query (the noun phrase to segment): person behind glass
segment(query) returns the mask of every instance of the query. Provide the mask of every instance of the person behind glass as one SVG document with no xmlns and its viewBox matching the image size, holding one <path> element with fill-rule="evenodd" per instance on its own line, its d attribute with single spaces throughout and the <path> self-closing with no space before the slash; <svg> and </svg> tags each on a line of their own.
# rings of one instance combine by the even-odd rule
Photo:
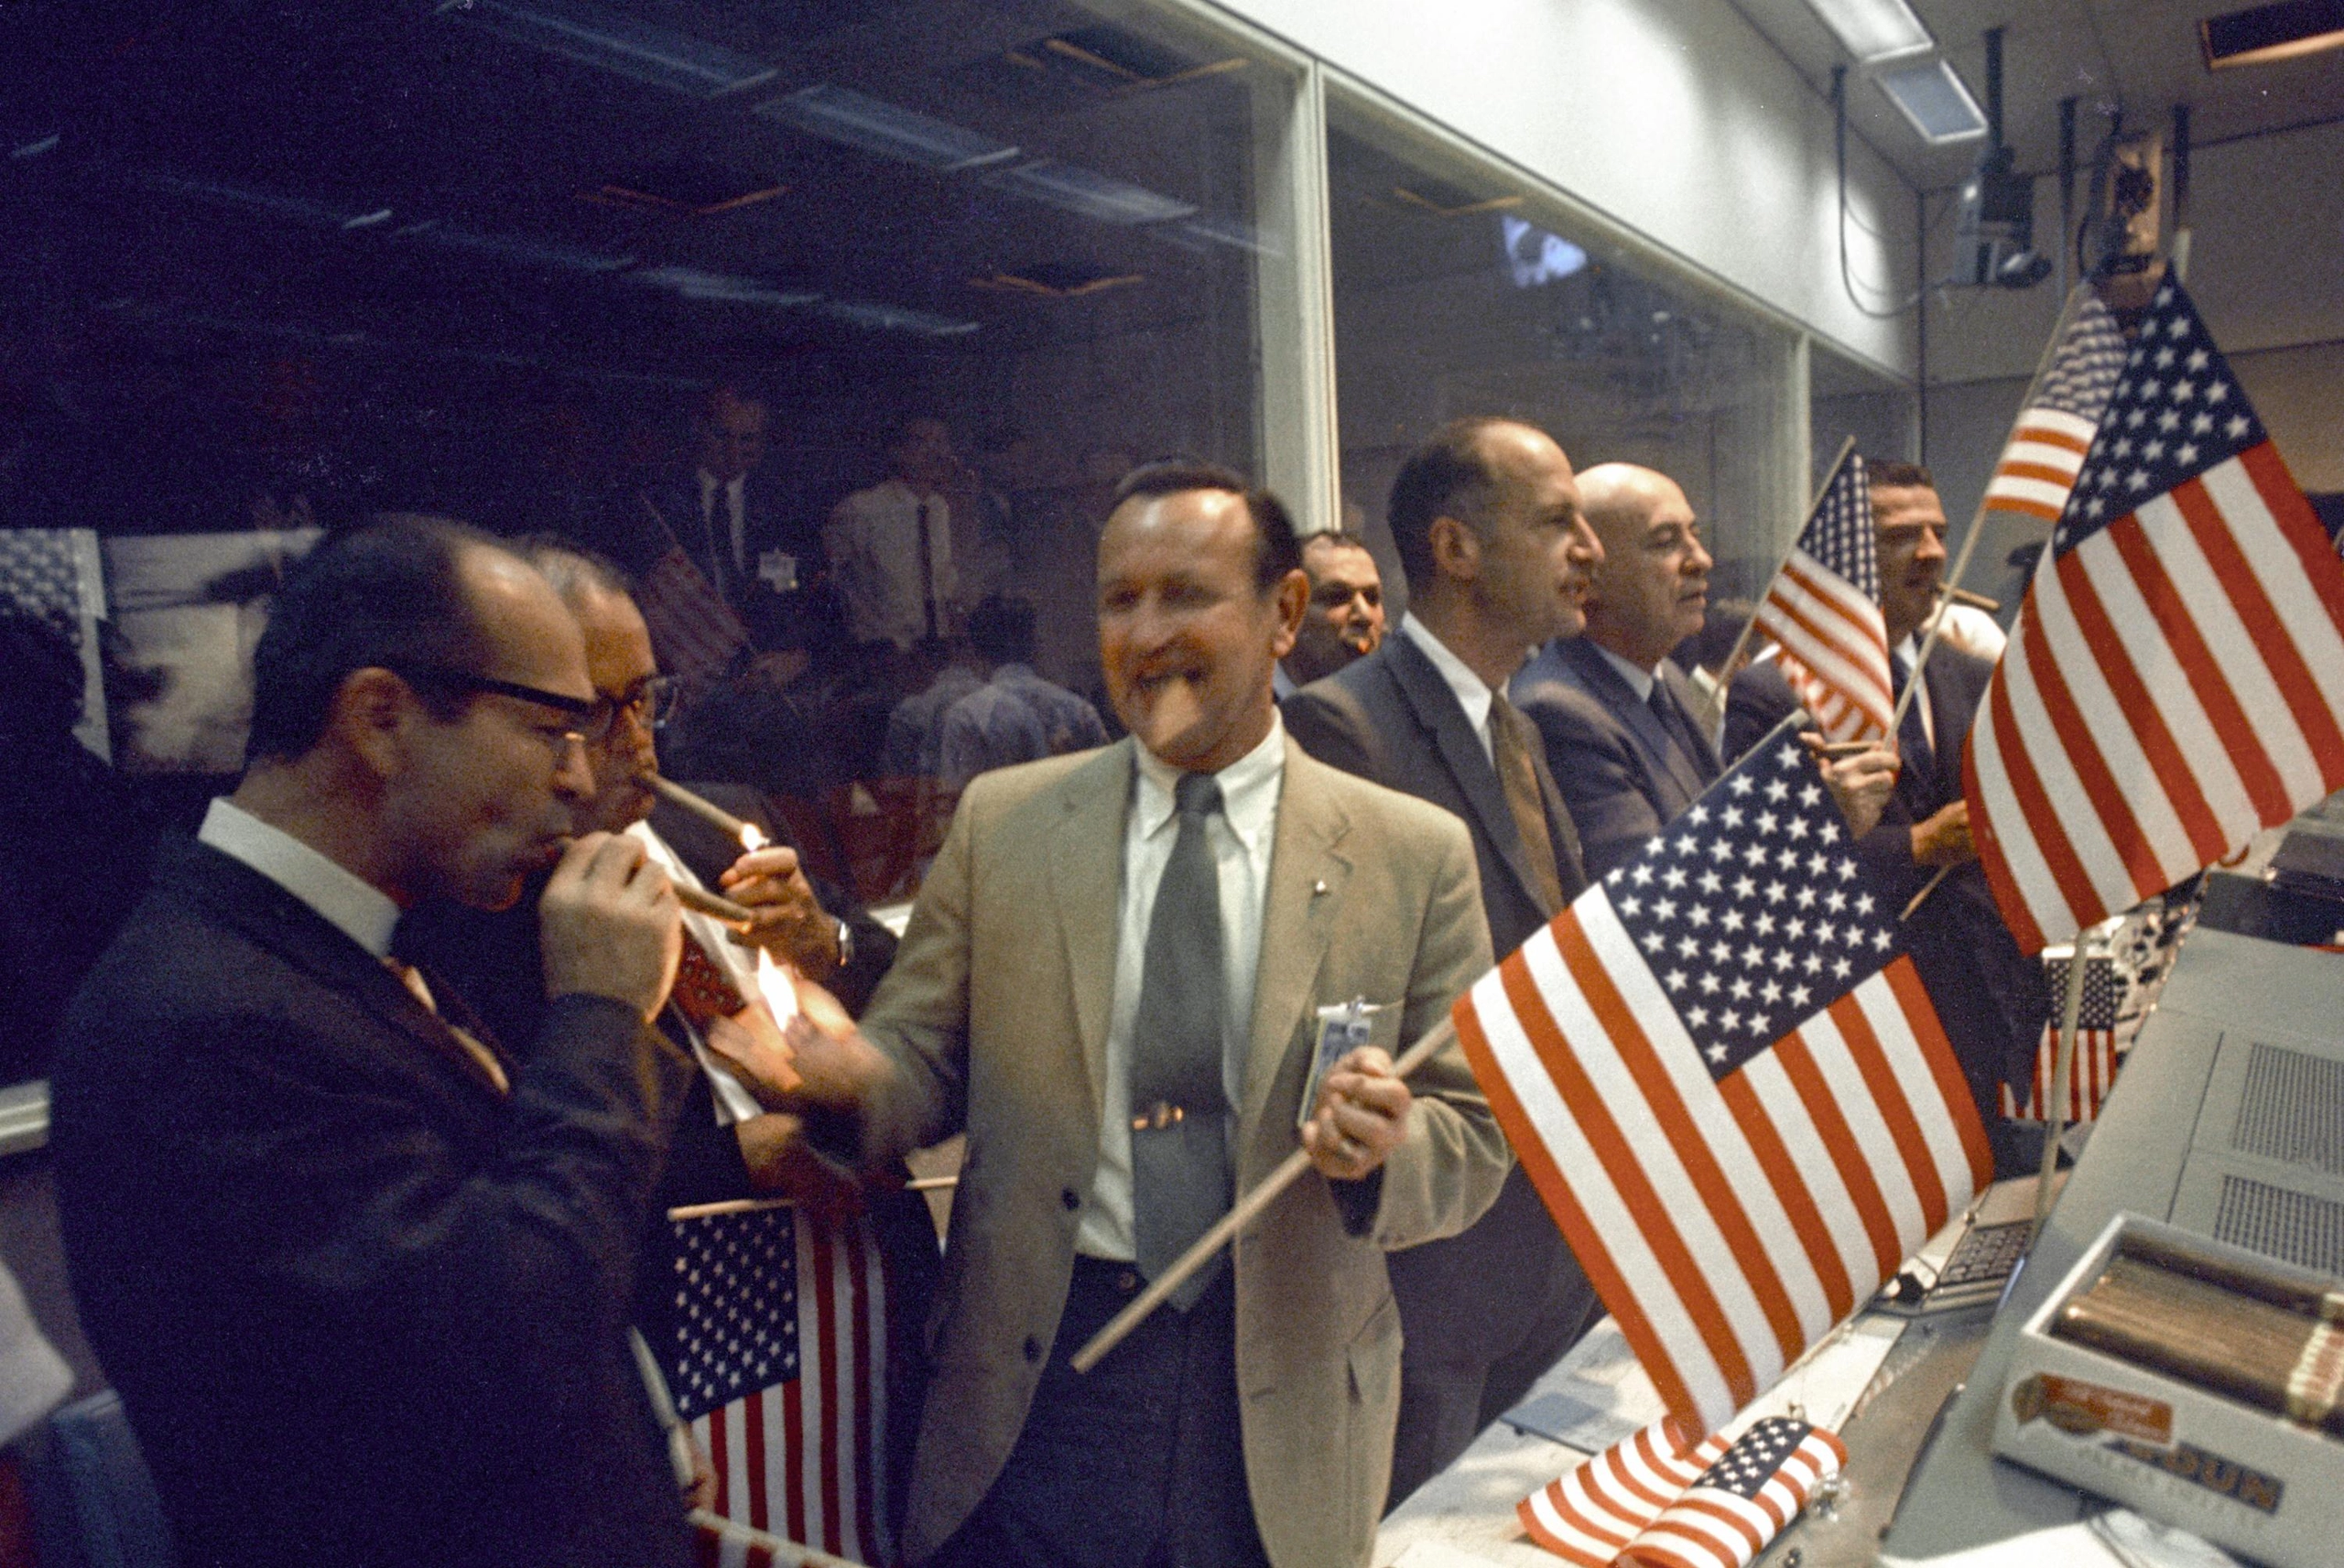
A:
<svg viewBox="0 0 2344 1568">
<path fill-rule="evenodd" d="M 1410 611 L 1376 652 L 1287 697 L 1282 712 L 1297 742 L 1324 762 L 1441 806 L 1470 828 L 1489 928 L 1500 955 L 1516 949 L 1586 886 L 1577 830 L 1549 772 L 1536 731 L 1504 696 L 1506 684 L 1536 644 L 1579 632 L 1591 573 L 1603 558 L 1564 452 L 1544 431 L 1508 418 L 1472 418 L 1444 427 L 1406 460 L 1394 481 L 1387 514 L 1411 592 Z M 1391 1271 L 1406 1341 L 1391 1498 L 1395 1504 L 1457 1456 L 1575 1341 L 1596 1313 L 1594 1292 L 1524 1173 L 1514 1170 L 1492 1211 L 1461 1237 L 1395 1255 Z"/>
<path fill-rule="evenodd" d="M 599 832 L 570 840 L 571 812 L 596 791 L 578 725 L 596 708 L 580 631 L 551 587 L 522 560 L 461 525 L 412 518 L 329 537 L 289 573 L 256 650 L 248 767 L 232 796 L 213 803 L 195 842 L 179 844 L 77 996 L 59 1033 L 52 1126 L 63 1240 L 84 1327 L 129 1413 L 185 1563 L 308 1564 L 326 1541 L 339 1559 L 371 1563 L 682 1564 L 689 1550 L 681 1501 L 627 1337 L 628 1279 L 691 1064 L 650 1028 L 678 963 L 678 908 L 670 881 L 635 840 Z M 515 1055 L 486 1036 L 459 995 L 392 954 L 400 911 L 438 895 L 493 910 L 550 870 L 538 909 L 548 1003 L 538 1038 Z"/>
<path fill-rule="evenodd" d="M 1364 1565 L 1386 1484 L 1400 1347 L 1384 1255 L 1460 1229 L 1492 1198 L 1508 1163 L 1503 1139 L 1460 1055 L 1446 1053 L 1405 1083 L 1390 1073 L 1393 1054 L 1433 1027 L 1491 961 L 1466 832 L 1448 815 L 1323 767 L 1286 741 L 1271 696 L 1271 668 L 1290 648 L 1308 589 L 1285 508 L 1225 470 L 1182 462 L 1145 467 L 1127 478 L 1099 544 L 1099 637 L 1111 699 L 1133 737 L 1103 750 L 983 774 L 965 792 L 891 971 L 856 1033 L 815 992 L 789 1033 L 811 1132 L 865 1161 L 966 1131 L 905 1547 L 916 1564 Z M 1315 1168 L 1087 1375 L 1069 1357 L 1135 1292 L 1298 1146 Z M 1306 1104 L 1322 1009 L 1372 1001 L 1370 1043 L 1341 1054 Z"/>
<path fill-rule="evenodd" d="M 765 401 L 731 384 L 719 384 L 700 397 L 692 407 L 688 432 L 692 469 L 646 489 L 637 504 L 641 516 L 624 519 L 629 529 L 647 529 L 641 546 L 618 553 L 634 569 L 646 569 L 671 545 L 679 545 L 711 589 L 743 622 L 759 649 L 802 648 L 822 633 L 814 606 L 819 591 L 820 542 L 817 531 L 789 511 L 766 470 L 769 410 Z"/>
<path fill-rule="evenodd" d="M 832 513 L 823 536 L 830 566 L 845 607 L 848 635 L 855 643 L 888 642 L 906 651 L 921 639 L 947 636 L 958 630 L 959 579 L 954 561 L 952 512 L 944 492 L 957 483 L 961 470 L 947 425 L 939 418 L 921 415 L 903 420 L 889 433 L 885 451 L 891 472 L 884 481 L 844 497 Z"/>
<path fill-rule="evenodd" d="M 1303 545 L 1303 567 L 1310 580 L 1311 593 L 1294 651 L 1280 662 L 1275 692 L 1279 699 L 1373 652 L 1380 644 L 1386 631 L 1381 574 L 1362 537 L 1346 531 L 1308 535 Z"/>
<path fill-rule="evenodd" d="M 906 681 L 916 688 L 890 709 L 881 752 L 881 769 L 889 777 L 934 777 L 941 773 L 942 719 L 954 704 L 983 686 L 987 672 L 984 661 L 966 637 L 949 639 L 923 639 L 912 648 Z"/>
<path fill-rule="evenodd" d="M 2024 1088 L 2050 1004 L 2039 963 L 2018 951 L 1979 867 L 1961 784 L 1961 752 L 1992 668 L 1987 661 L 1941 642 L 1932 653 L 1895 739 L 1901 767 L 1875 827 L 1856 838 L 1857 853 L 1879 886 L 1907 902 L 1945 868 L 1952 869 L 1901 928 L 1905 942 L 1995 1143 L 1999 1166 L 2012 1170 L 2032 1162 L 1999 1115 L 1999 1086 Z M 1936 605 L 1946 562 L 1947 517 L 1928 470 L 1910 462 L 1866 460 L 1876 532 L 1882 610 L 1895 691 L 1903 693 L 1927 617 Z M 1738 757 L 1797 705 L 1777 664 L 1753 663 L 1733 681 L 1728 704 L 1724 752 Z"/>
<path fill-rule="evenodd" d="M 1015 597 L 990 596 L 976 605 L 969 619 L 968 643 L 987 671 L 985 684 L 952 704 L 942 716 L 938 748 L 940 776 L 950 788 L 962 788 L 976 775 L 997 768 L 1104 745 L 1108 738 L 1097 709 L 1084 697 L 1042 678 L 1033 669 L 1036 619 L 1032 602 Z"/>
</svg>

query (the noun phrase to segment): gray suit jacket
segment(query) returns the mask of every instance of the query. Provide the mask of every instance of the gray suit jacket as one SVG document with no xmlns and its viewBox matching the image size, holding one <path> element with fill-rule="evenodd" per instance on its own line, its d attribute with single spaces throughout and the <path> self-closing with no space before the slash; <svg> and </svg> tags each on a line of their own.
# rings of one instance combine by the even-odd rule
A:
<svg viewBox="0 0 2344 1568">
<path fill-rule="evenodd" d="M 1691 719 L 1701 699 L 1677 667 L 1664 660 L 1659 677 L 1686 717 L 1674 730 L 1634 691 L 1594 643 L 1577 638 L 1549 643 L 1508 686 L 1514 704 L 1536 724 L 1545 741 L 1547 762 L 1581 838 L 1589 874 L 1599 877 L 1632 857 L 1720 775 L 1717 753 Z"/>
<path fill-rule="evenodd" d="M 971 784 L 914 911 L 898 959 L 862 1024 L 897 1072 L 852 1130 L 866 1157 L 888 1155 L 965 1129 L 969 1139 L 938 1300 L 927 1327 L 935 1368 L 915 1465 L 904 1546 L 914 1562 L 934 1552 L 982 1501 L 1019 1436 L 1058 1326 L 1072 1269 L 1077 1221 L 1095 1173 L 1134 742 L 988 773 Z M 1237 1372 L 1245 1409 L 1242 1438 L 1263 1540 L 1277 1568 L 1364 1564 L 1384 1495 L 1397 1401 L 1400 1335 L 1384 1251 L 1460 1231 L 1492 1202 L 1510 1162 L 1503 1138 L 1461 1056 L 1452 1050 L 1417 1072 L 1407 1140 L 1349 1205 L 1315 1172 L 1286 1191 L 1236 1243 Z M 1289 743 L 1269 874 L 1250 1052 L 1236 1122 L 1237 1186 L 1249 1189 L 1297 1147 L 1297 1121 L 1321 1004 L 1359 996 L 1400 1003 L 1392 1049 L 1430 1030 L 1492 962 L 1469 843 L 1453 818 L 1319 765 Z"/>
</svg>

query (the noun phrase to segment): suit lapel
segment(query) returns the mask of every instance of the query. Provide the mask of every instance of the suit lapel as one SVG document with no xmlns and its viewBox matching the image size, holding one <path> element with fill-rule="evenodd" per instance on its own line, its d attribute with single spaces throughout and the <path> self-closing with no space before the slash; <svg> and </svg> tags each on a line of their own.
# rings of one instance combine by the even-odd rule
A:
<svg viewBox="0 0 2344 1568">
<path fill-rule="evenodd" d="M 1657 800 L 1664 818 L 1675 816 L 1698 795 L 1701 785 L 1678 740 L 1644 698 L 1641 698 L 1599 649 L 1583 637 L 1566 641 L 1559 646 L 1591 690 L 1621 721 L 1655 786 L 1674 786 L 1675 797 Z"/>
<path fill-rule="evenodd" d="M 1104 1093 L 1106 1049 L 1117 954 L 1123 836 L 1131 800 L 1134 772 L 1133 741 L 1125 740 L 1069 775 L 1058 787 L 1062 815 L 1049 848 L 1049 881 L 1068 967 L 1092 1105 L 1099 1104 Z"/>
<path fill-rule="evenodd" d="M 1476 820 L 1476 825 L 1515 879 L 1522 892 L 1536 907 L 1544 904 L 1536 879 L 1531 874 L 1522 840 L 1490 758 L 1468 723 L 1455 694 L 1432 662 L 1407 636 L 1394 634 L 1383 645 L 1392 653 L 1386 666 L 1421 724 L 1431 733 L 1443 761 Z M 1550 797 L 1548 814 L 1552 831 L 1557 802 Z M 1552 785 L 1542 781 L 1542 793 L 1551 792 Z"/>
<path fill-rule="evenodd" d="M 1289 738 L 1262 919 L 1262 934 L 1240 1113 L 1241 1125 L 1254 1126 L 1277 1079 L 1298 1018 L 1313 1005 L 1312 988 L 1329 944 L 1351 866 L 1338 848 L 1348 830 L 1348 817 L 1323 785 L 1319 767 Z"/>
<path fill-rule="evenodd" d="M 444 1021 L 429 1010 L 381 962 L 291 893 L 242 862 L 206 845 L 195 844 L 180 868 L 193 887 L 211 907 L 253 939 L 346 996 L 382 1022 L 409 1036 L 476 1091 L 501 1094 L 480 1064 L 453 1035 Z M 459 1000 L 457 1006 L 469 1020 L 470 1011 Z"/>
</svg>

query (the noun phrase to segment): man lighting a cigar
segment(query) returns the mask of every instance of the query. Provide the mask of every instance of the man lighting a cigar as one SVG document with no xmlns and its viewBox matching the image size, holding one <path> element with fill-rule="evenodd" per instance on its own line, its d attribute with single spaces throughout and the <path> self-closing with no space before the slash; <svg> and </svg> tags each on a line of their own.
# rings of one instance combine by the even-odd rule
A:
<svg viewBox="0 0 2344 1568">
<path fill-rule="evenodd" d="M 1857 851 L 1878 885 L 1907 901 L 1929 890 L 1902 927 L 1904 939 L 1995 1144 L 1998 1169 L 2032 1168 L 2033 1158 L 2013 1140 L 2000 1115 L 1999 1086 L 2028 1084 L 2049 1000 L 2038 963 L 2017 950 L 1976 861 L 1960 775 L 1962 747 L 1992 668 L 1988 662 L 1941 642 L 1931 654 L 1895 737 L 1901 766 L 1873 827 L 1856 837 Z M 1938 597 L 1946 563 L 1947 517 L 1927 469 L 1913 463 L 1867 459 L 1875 525 L 1881 605 L 1895 694 L 1902 697 Z M 1797 705 L 1778 666 L 1770 661 L 1753 664 L 1734 680 L 1728 705 L 1724 751 L 1738 757 Z"/>
<path fill-rule="evenodd" d="M 1397 1396 L 1399 1334 L 1383 1254 L 1462 1228 L 1492 1201 L 1509 1162 L 1503 1139 L 1454 1047 L 1402 1082 L 1390 1065 L 1491 963 L 1469 838 L 1452 816 L 1318 765 L 1286 740 L 1272 698 L 1272 670 L 1291 646 L 1308 589 L 1289 518 L 1274 498 L 1209 465 L 1156 464 L 1125 477 L 1098 546 L 1099 636 L 1109 694 L 1131 741 L 980 776 L 963 797 L 891 971 L 856 1033 L 814 993 L 789 1037 L 815 1136 L 870 1161 L 965 1130 L 968 1142 L 932 1331 L 935 1368 L 916 1459 L 904 1547 L 917 1564 L 1363 1565 L 1384 1494 Z M 1069 1364 L 1087 1339 L 1298 1146 L 1313 1167 L 1087 1374 Z"/>
<path fill-rule="evenodd" d="M 288 1566 L 334 1558 L 371 1564 L 682 1564 L 689 1555 L 683 1511 L 626 1335 L 629 1273 L 691 1064 L 646 1025 L 664 1002 L 678 959 L 678 906 L 669 881 L 631 839 L 598 832 L 570 840 L 572 808 L 595 792 L 579 726 L 595 705 L 579 630 L 551 588 L 520 558 L 461 526 L 412 518 L 331 536 L 287 578 L 255 656 L 255 704 L 245 776 L 179 847 L 79 995 L 60 1032 L 52 1122 L 64 1239 L 82 1321 L 136 1431 L 184 1563 Z M 499 1045 L 450 988 L 394 954 L 400 911 L 434 895 L 495 909 L 550 870 L 538 909 L 547 1008 L 536 1040 Z"/>
</svg>

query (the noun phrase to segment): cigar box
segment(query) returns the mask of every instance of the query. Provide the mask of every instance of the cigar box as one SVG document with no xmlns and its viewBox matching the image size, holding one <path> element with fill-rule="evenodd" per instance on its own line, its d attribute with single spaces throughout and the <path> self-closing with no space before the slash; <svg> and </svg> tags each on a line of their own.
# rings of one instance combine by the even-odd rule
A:
<svg viewBox="0 0 2344 1568">
<path fill-rule="evenodd" d="M 2344 1291 L 2344 1282 L 2135 1215 L 2119 1213 L 2043 1306 L 2024 1325 L 1999 1405 L 1991 1446 L 1997 1454 L 2277 1568 L 2334 1568 L 2344 1552 L 2344 1442 L 2318 1423 L 2344 1371 L 2342 1323 L 2321 1327 L 2322 1297 Z M 2170 1273 L 2143 1274 L 2143 1257 L 2156 1258 L 2158 1268 L 2198 1271 L 2171 1293 L 2155 1288 L 2123 1292 L 2127 1281 L 2170 1281 Z M 2303 1350 L 2272 1352 L 2293 1342 L 2273 1312 L 2304 1314 Z M 2254 1401 L 2273 1400 L 2269 1368 L 2279 1366 L 2277 1403 L 2296 1412 L 2297 1420 Z M 2215 1303 L 2205 1292 L 2208 1276 L 2236 1297 L 2236 1304 Z M 2207 1312 L 2221 1304 L 2221 1328 L 2207 1333 Z M 2111 1301 L 2134 1308 L 2129 1315 L 2109 1311 Z M 2251 1325 L 2280 1332 L 2250 1338 Z"/>
</svg>

